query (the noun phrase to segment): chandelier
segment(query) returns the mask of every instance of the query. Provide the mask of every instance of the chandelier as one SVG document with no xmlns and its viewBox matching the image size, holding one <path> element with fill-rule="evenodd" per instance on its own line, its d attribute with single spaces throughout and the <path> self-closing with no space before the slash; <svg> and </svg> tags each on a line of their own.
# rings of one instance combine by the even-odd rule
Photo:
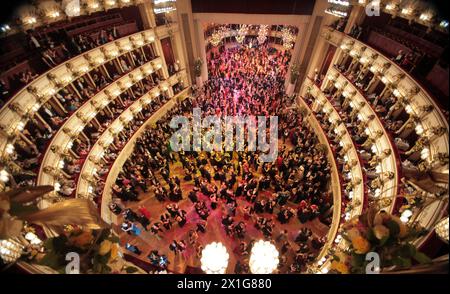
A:
<svg viewBox="0 0 450 294">
<path fill-rule="evenodd" d="M 238 43 L 242 43 L 244 40 L 248 32 L 249 26 L 245 24 L 241 25 L 237 32 L 237 35 L 235 36 L 236 40 Z"/>
<path fill-rule="evenodd" d="M 269 274 L 273 272 L 277 268 L 279 261 L 279 257 L 278 259 L 279 254 L 277 250 L 273 244 L 267 241 L 260 240 L 254 244 L 251 250 L 251 254 L 249 263 L 250 269 L 253 274 Z"/>
<path fill-rule="evenodd" d="M 262 45 L 266 41 L 268 33 L 268 25 L 260 25 L 259 28 L 257 39 L 259 44 Z"/>
<path fill-rule="evenodd" d="M 283 47 L 287 50 L 292 48 L 295 40 L 295 36 L 292 33 L 289 27 L 283 27 L 282 31 L 282 35 Z"/>
<path fill-rule="evenodd" d="M 226 249 L 221 242 L 213 242 L 207 245 L 206 245 L 202 252 L 201 263 L 201 268 L 205 273 L 210 274 L 224 274 L 227 268 L 228 264 L 229 255 Z"/>
<path fill-rule="evenodd" d="M 218 31 L 213 32 L 210 39 L 210 43 L 215 47 L 219 45 L 224 37 L 226 37 L 227 30 L 224 25 L 217 30 Z"/>
</svg>

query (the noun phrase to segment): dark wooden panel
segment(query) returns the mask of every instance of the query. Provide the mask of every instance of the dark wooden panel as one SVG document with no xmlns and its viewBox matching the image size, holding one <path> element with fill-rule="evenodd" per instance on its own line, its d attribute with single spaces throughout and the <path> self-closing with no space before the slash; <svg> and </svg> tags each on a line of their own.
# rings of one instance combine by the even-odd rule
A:
<svg viewBox="0 0 450 294">
<path fill-rule="evenodd" d="M 195 13 L 234 13 L 257 14 L 284 14 L 307 15 L 311 15 L 315 4 L 315 0 L 300 1 L 298 0 L 237 0 L 217 1 L 205 0 L 191 0 L 192 6 L 192 11 Z"/>
</svg>

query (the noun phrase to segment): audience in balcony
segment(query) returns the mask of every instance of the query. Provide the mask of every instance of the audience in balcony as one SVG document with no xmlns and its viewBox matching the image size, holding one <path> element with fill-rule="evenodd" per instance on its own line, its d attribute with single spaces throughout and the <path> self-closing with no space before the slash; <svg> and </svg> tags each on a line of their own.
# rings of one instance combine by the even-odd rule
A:
<svg viewBox="0 0 450 294">
<path fill-rule="evenodd" d="M 69 59 L 84 52 L 105 44 L 121 37 L 118 32 L 116 25 L 109 29 L 102 29 L 97 32 L 93 31 L 86 33 L 73 36 L 67 39 L 67 41 L 63 38 L 59 38 L 57 42 L 47 35 L 42 38 L 38 39 L 34 31 L 29 29 L 26 33 L 29 53 L 37 56 L 45 67 L 38 66 L 36 62 L 30 64 L 30 68 L 23 71 L 13 76 L 8 77 L 8 88 L 5 80 L 0 81 L 1 87 L 0 106 L 15 92 L 22 87 L 26 86 L 39 75 L 35 73 L 41 73 L 60 64 Z M 139 65 L 145 64 L 145 58 L 138 49 L 130 53 L 133 60 Z M 126 72 L 130 70 L 131 66 L 121 61 L 120 62 Z M 4 88 L 9 90 L 4 92 Z M 10 91 L 11 87 L 14 91 Z"/>
<path fill-rule="evenodd" d="M 29 119 L 22 132 L 23 136 L 15 141 L 13 155 L 18 167 L 12 175 L 13 179 L 11 184 L 20 186 L 33 184 L 38 170 L 42 154 L 47 151 L 48 144 L 66 119 L 85 102 L 113 81 L 108 72 L 94 69 L 87 75 L 83 75 L 67 86 L 60 89 L 34 113 L 33 117 Z M 58 192 L 62 197 L 72 196 L 76 188 L 76 182 L 83 163 L 89 151 L 101 135 L 111 123 L 115 119 L 131 104 L 150 90 L 156 85 L 155 78 L 163 79 L 161 70 L 158 70 L 151 75 L 145 77 L 139 82 L 110 101 L 107 106 L 103 106 L 94 118 L 90 119 L 85 127 L 73 141 L 67 152 L 68 156 L 64 157 L 63 171 L 65 176 L 59 181 L 60 186 Z M 111 148 L 122 148 L 129 136 L 143 121 L 138 116 L 134 126 L 128 124 L 113 143 Z M 148 117 L 150 113 L 160 106 L 163 100 L 157 98 L 149 105 L 144 106 L 141 112 L 142 118 Z M 111 162 L 115 159 L 117 149 L 109 149 L 104 156 L 105 162 Z M 107 171 L 106 167 L 101 167 L 98 172 L 99 176 L 104 176 Z M 149 59 L 143 55 L 139 52 L 135 55 L 142 59 Z M 2 83 L 3 92 L 8 92 L 6 84 Z M 96 189 L 102 185 L 100 181 Z M 30 77 L 29 71 L 25 76 Z M 111 73 L 112 77 L 118 75 Z M 53 174 L 53 169 L 48 171 Z"/>
</svg>

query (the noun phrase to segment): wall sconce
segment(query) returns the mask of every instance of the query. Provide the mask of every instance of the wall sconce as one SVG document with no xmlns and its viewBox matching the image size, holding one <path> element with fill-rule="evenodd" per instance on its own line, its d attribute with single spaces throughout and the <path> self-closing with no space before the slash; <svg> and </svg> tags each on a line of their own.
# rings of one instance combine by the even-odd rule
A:
<svg viewBox="0 0 450 294">
<path fill-rule="evenodd" d="M 116 1 L 114 0 L 105 0 L 105 5 L 108 6 L 112 6 L 116 5 Z"/>
<path fill-rule="evenodd" d="M 78 74 L 80 75 L 85 74 L 90 71 L 90 66 L 88 65 L 83 65 L 79 67 Z"/>
<path fill-rule="evenodd" d="M 424 129 L 421 123 L 418 123 L 415 128 L 415 131 L 417 135 L 420 135 L 424 133 Z"/>
<path fill-rule="evenodd" d="M 138 40 L 137 40 L 133 43 L 137 46 L 140 47 L 144 45 L 144 41 L 140 39 Z"/>
<path fill-rule="evenodd" d="M 401 215 L 400 219 L 403 223 L 407 223 L 412 215 L 413 215 L 413 212 L 411 210 L 407 209 L 403 211 Z"/>
<path fill-rule="evenodd" d="M 24 23 L 29 24 L 27 25 L 32 25 L 37 23 L 37 18 L 33 16 L 30 16 L 24 19 Z"/>
<path fill-rule="evenodd" d="M 121 48 L 122 50 L 126 52 L 127 51 L 128 51 L 132 50 L 132 46 L 129 44 L 124 44 Z"/>
<path fill-rule="evenodd" d="M 134 115 L 136 115 L 142 111 L 142 107 L 140 106 L 136 107 L 136 108 L 137 109 L 131 110 Z"/>
<path fill-rule="evenodd" d="M 19 121 L 16 126 L 16 130 L 20 132 L 24 130 L 25 124 L 24 122 L 20 121 Z"/>
<path fill-rule="evenodd" d="M 55 192 L 59 192 L 61 188 L 61 184 L 59 182 L 55 182 L 54 185 L 54 190 Z"/>
<path fill-rule="evenodd" d="M 408 8 L 403 8 L 401 11 L 402 14 L 406 15 L 410 15 L 412 13 L 413 9 L 410 7 L 406 7 Z"/>
<path fill-rule="evenodd" d="M 95 61 L 96 64 L 99 65 L 103 63 L 104 63 L 105 59 L 102 57 L 100 56 L 96 58 Z"/>
<path fill-rule="evenodd" d="M 390 85 L 390 81 L 388 80 L 386 76 L 382 76 L 381 78 L 382 84 L 383 82 L 386 86 Z"/>
<path fill-rule="evenodd" d="M 393 94 L 394 96 L 398 98 L 402 96 L 399 90 L 398 89 L 394 89 Z"/>
<path fill-rule="evenodd" d="M 0 172 L 0 181 L 4 183 L 7 183 L 9 180 L 9 173 L 4 169 L 3 168 Z"/>
<path fill-rule="evenodd" d="M 377 152 L 377 148 L 375 144 L 374 143 L 371 147 L 371 149 L 372 153 L 376 154 Z"/>
<path fill-rule="evenodd" d="M 114 58 L 118 56 L 119 54 L 120 53 L 116 50 L 112 50 L 108 52 L 110 58 Z"/>
<path fill-rule="evenodd" d="M 52 87 L 50 88 L 46 91 L 45 96 L 46 97 L 49 99 L 50 98 L 58 92 L 55 90 L 56 89 Z"/>
<path fill-rule="evenodd" d="M 395 9 L 396 7 L 397 6 L 393 3 L 390 3 L 386 5 L 385 8 L 387 10 L 391 11 Z"/>
<path fill-rule="evenodd" d="M 425 147 L 421 150 L 420 155 L 421 159 L 424 160 L 428 158 L 429 158 L 430 154 L 430 151 L 428 147 Z"/>
<path fill-rule="evenodd" d="M 405 107 L 405 112 L 406 110 L 407 114 L 411 114 L 415 112 L 414 111 L 411 105 L 409 104 L 408 103 Z"/>
<path fill-rule="evenodd" d="M 50 11 L 47 13 L 47 17 L 55 19 L 59 17 L 60 16 L 60 12 L 56 10 L 52 10 L 54 11 Z"/>
<path fill-rule="evenodd" d="M 70 83 L 70 81 L 71 83 L 73 79 L 72 75 L 68 74 L 66 75 L 64 75 L 61 80 L 60 82 L 64 85 L 66 85 Z"/>
<path fill-rule="evenodd" d="M 153 73 L 153 69 L 151 67 L 147 67 L 149 68 L 145 69 L 145 73 L 148 75 L 152 74 Z"/>
</svg>

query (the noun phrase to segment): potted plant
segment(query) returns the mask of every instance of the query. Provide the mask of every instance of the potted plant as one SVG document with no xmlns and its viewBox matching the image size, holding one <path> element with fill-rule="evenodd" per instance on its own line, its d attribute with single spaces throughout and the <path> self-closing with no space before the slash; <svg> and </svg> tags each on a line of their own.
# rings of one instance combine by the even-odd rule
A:
<svg viewBox="0 0 450 294">
<path fill-rule="evenodd" d="M 200 87 L 202 83 L 201 76 L 202 72 L 202 68 L 203 62 L 200 58 L 197 58 L 194 63 L 194 72 L 196 79 L 196 83 L 198 87 Z"/>
<path fill-rule="evenodd" d="M 299 67 L 297 63 L 295 63 L 291 65 L 290 70 L 290 76 L 289 83 L 286 90 L 286 94 L 290 97 L 293 93 L 295 88 L 295 84 L 299 76 Z"/>
</svg>

